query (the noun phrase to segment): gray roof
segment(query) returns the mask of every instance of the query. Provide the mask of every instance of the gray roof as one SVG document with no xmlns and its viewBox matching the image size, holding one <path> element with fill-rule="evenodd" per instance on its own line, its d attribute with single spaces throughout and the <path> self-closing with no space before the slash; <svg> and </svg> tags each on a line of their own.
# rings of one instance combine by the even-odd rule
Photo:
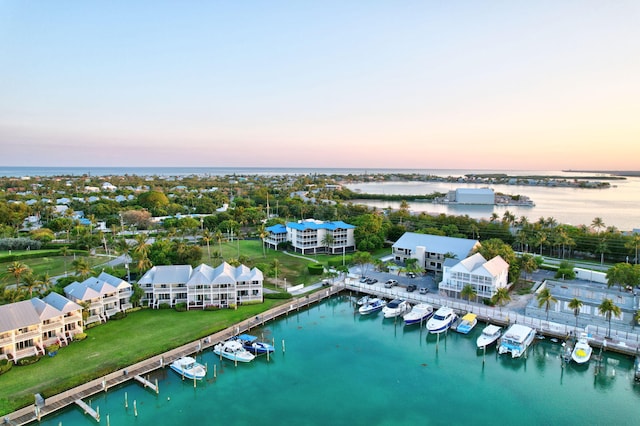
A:
<svg viewBox="0 0 640 426">
<path fill-rule="evenodd" d="M 40 324 L 41 322 L 40 316 L 31 300 L 27 300 L 0 306 L 0 333 Z"/>
<path fill-rule="evenodd" d="M 190 278 L 192 271 L 192 267 L 189 265 L 161 265 L 159 266 L 155 266 L 145 273 L 143 277 L 137 282 L 140 284 L 161 284 L 182 283 L 186 283 Z"/>
<path fill-rule="evenodd" d="M 82 306 L 81 306 L 74 302 L 55 292 L 51 292 L 43 299 L 46 303 L 54 307 L 58 310 L 64 314 L 66 314 L 73 311 L 82 310 Z"/>
<path fill-rule="evenodd" d="M 479 243 L 477 240 L 450 237 L 427 234 L 422 234 L 410 232 L 405 232 L 393 245 L 394 248 L 406 248 L 414 250 L 419 246 L 425 247 L 427 251 L 442 254 L 451 253 L 455 255 L 459 260 L 464 259 L 468 256 Z"/>
</svg>

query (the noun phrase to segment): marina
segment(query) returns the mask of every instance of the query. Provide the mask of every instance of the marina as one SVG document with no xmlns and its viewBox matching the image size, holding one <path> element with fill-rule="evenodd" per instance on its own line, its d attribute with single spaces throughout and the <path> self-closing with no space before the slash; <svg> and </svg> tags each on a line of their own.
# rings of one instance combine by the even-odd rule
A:
<svg viewBox="0 0 640 426">
<path fill-rule="evenodd" d="M 181 424 L 202 420 L 214 413 L 217 423 L 247 424 L 274 417 L 306 425 L 341 424 L 359 407 L 366 407 L 351 424 L 494 424 L 496 413 L 508 417 L 518 416 L 524 425 L 556 423 L 602 425 L 625 424 L 635 416 L 640 398 L 640 386 L 634 383 L 634 358 L 603 350 L 601 361 L 579 366 L 573 363 L 564 365 L 561 359 L 562 345 L 547 339 L 535 340 L 529 349 L 527 358 L 513 359 L 509 356 L 498 356 L 494 347 L 478 352 L 475 342 L 485 325 L 481 323 L 467 335 L 448 331 L 436 336 L 429 334 L 424 326 L 404 327 L 402 322 L 386 321 L 380 316 L 359 316 L 355 310 L 357 294 L 342 293 L 305 308 L 291 310 L 279 319 L 258 326 L 252 333 L 287 342 L 287 352 L 277 350 L 268 362 L 263 356 L 241 367 L 220 359 L 209 349 L 196 354 L 197 361 L 209 366 L 207 377 L 195 386 L 164 368 L 159 368 L 151 373 L 151 380 L 159 379 L 161 392 L 156 394 L 131 381 L 83 399 L 86 404 L 114 425 Z M 74 404 L 56 414 L 44 417 L 39 424 L 57 426 L 97 424 L 95 420 Z M 396 410 L 388 410 L 389 394 L 402 395 L 404 408 L 399 418 Z M 438 383 L 439 392 L 457 395 L 455 399 L 436 398 L 429 384 Z M 245 386 L 246 382 L 263 384 L 259 386 Z M 366 392 L 362 388 L 363 380 L 367 380 Z M 462 403 L 466 410 L 455 410 Z"/>
</svg>

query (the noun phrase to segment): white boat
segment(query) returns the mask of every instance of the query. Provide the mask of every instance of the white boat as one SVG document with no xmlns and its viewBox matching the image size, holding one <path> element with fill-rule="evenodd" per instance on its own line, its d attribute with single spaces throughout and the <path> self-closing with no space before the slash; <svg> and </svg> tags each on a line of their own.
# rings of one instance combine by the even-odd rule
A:
<svg viewBox="0 0 640 426">
<path fill-rule="evenodd" d="M 486 347 L 492 344 L 498 340 L 502 334 L 502 327 L 496 325 L 488 324 L 483 330 L 481 335 L 476 339 L 477 348 L 481 349 Z"/>
<path fill-rule="evenodd" d="M 581 333 L 575 344 L 572 352 L 571 357 L 576 363 L 581 364 L 588 362 L 590 358 L 592 353 L 592 349 L 588 342 L 588 335 L 585 333 Z"/>
<path fill-rule="evenodd" d="M 454 322 L 457 318 L 457 314 L 451 308 L 444 306 L 440 307 L 428 321 L 427 324 L 427 328 L 431 334 L 432 333 L 437 334 L 446 331 Z"/>
<path fill-rule="evenodd" d="M 206 370 L 205 366 L 199 363 L 193 358 L 188 356 L 184 356 L 174 361 L 170 364 L 170 368 L 182 376 L 189 379 L 194 379 L 199 380 L 203 379 L 206 375 Z"/>
<path fill-rule="evenodd" d="M 369 300 L 369 302 L 359 308 L 359 313 L 363 315 L 368 315 L 380 311 L 387 304 L 384 300 L 377 298 Z"/>
<path fill-rule="evenodd" d="M 466 313 L 461 319 L 458 325 L 456 326 L 455 331 L 459 332 L 463 334 L 467 334 L 476 326 L 477 322 L 477 315 L 472 313 Z"/>
<path fill-rule="evenodd" d="M 228 340 L 230 341 L 221 342 L 217 344 L 213 347 L 213 352 L 217 355 L 221 356 L 228 359 L 232 361 L 243 362 L 248 362 L 252 361 L 255 357 L 255 355 L 245 349 L 240 341 L 236 340 Z"/>
<path fill-rule="evenodd" d="M 394 318 L 402 315 L 409 311 L 411 308 L 410 304 L 406 300 L 400 299 L 394 299 L 386 304 L 382 309 L 383 314 L 385 318 Z"/>
<path fill-rule="evenodd" d="M 424 303 L 420 303 L 413 306 L 410 311 L 403 315 L 405 325 L 410 325 L 420 323 L 429 319 L 433 314 L 433 306 L 429 304 Z"/>
<path fill-rule="evenodd" d="M 534 339 L 536 334 L 535 329 L 521 324 L 514 324 L 508 329 L 500 340 L 500 344 L 498 350 L 499 354 L 504 354 L 510 352 L 513 358 L 520 357 L 527 349 Z"/>
<path fill-rule="evenodd" d="M 366 304 L 375 297 L 368 295 L 366 295 L 357 300 L 357 302 L 356 302 L 358 306 L 362 306 Z"/>
</svg>

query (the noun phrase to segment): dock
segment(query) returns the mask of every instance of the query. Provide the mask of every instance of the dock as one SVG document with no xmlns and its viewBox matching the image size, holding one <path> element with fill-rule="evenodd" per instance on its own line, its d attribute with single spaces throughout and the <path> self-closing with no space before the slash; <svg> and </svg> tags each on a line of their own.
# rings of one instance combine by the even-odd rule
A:
<svg viewBox="0 0 640 426">
<path fill-rule="evenodd" d="M 143 377 L 139 375 L 135 375 L 133 380 L 135 380 L 142 384 L 145 388 L 149 388 L 155 392 L 157 395 L 159 392 L 159 388 L 157 384 L 157 379 L 155 384 L 151 382 Z"/>
<path fill-rule="evenodd" d="M 92 417 L 98 422 L 100 422 L 100 416 L 99 412 L 95 410 L 87 404 L 82 400 L 78 399 L 74 401 L 75 404 L 82 408 L 85 413 L 90 415 Z"/>
</svg>

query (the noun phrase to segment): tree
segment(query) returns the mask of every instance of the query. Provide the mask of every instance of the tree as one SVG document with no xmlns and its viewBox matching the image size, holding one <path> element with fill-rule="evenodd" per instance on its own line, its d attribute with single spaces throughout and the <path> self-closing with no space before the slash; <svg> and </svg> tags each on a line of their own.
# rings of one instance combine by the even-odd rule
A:
<svg viewBox="0 0 640 426">
<path fill-rule="evenodd" d="M 32 296 L 33 298 L 33 289 L 38 287 L 41 285 L 40 284 L 36 276 L 30 271 L 23 276 L 23 281 L 22 286 L 28 291 L 30 299 Z"/>
<path fill-rule="evenodd" d="M 202 240 L 206 243 L 207 247 L 207 251 L 209 260 L 209 263 L 211 263 L 211 259 L 210 242 L 212 238 L 210 233 L 208 229 L 204 229 L 206 230 L 203 230 Z"/>
<path fill-rule="evenodd" d="M 30 268 L 26 265 L 20 262 L 16 261 L 15 261 L 7 268 L 7 272 L 11 274 L 15 277 L 16 281 L 16 286 L 19 286 L 21 277 L 23 274 L 27 274 L 30 270 Z"/>
<path fill-rule="evenodd" d="M 89 262 L 84 258 L 78 258 L 72 262 L 72 266 L 77 275 L 79 275 L 82 279 L 86 279 L 90 275 L 92 271 Z"/>
<path fill-rule="evenodd" d="M 333 244 L 334 242 L 334 238 L 332 234 L 328 232 L 326 232 L 323 237 L 321 241 L 321 244 L 326 248 L 325 252 L 328 253 L 330 252 L 330 248 Z"/>
<path fill-rule="evenodd" d="M 625 242 L 625 248 L 630 249 L 634 249 L 635 251 L 634 263 L 637 265 L 638 263 L 638 248 L 640 245 L 640 234 L 638 233 L 633 233 L 630 237 L 628 241 Z"/>
<path fill-rule="evenodd" d="M 605 228 L 605 224 L 602 218 L 598 217 L 595 217 L 592 222 L 590 226 L 591 228 L 595 230 L 596 233 L 599 233 L 601 229 L 603 229 Z"/>
<path fill-rule="evenodd" d="M 605 316 L 608 321 L 609 326 L 608 327 L 608 332 L 607 337 L 610 337 L 611 325 L 611 320 L 613 315 L 618 316 L 621 314 L 621 310 L 610 298 L 605 298 L 602 302 L 598 307 L 598 310 L 600 314 Z"/>
<path fill-rule="evenodd" d="M 368 267 L 373 261 L 371 253 L 364 251 L 359 251 L 354 254 L 352 258 L 354 263 L 360 267 L 361 276 L 365 276 Z"/>
<path fill-rule="evenodd" d="M 573 310 L 576 320 L 576 329 L 578 326 L 578 318 L 582 305 L 583 307 L 583 302 L 579 299 L 578 298 L 574 298 L 569 301 L 568 305 L 568 308 Z"/>
<path fill-rule="evenodd" d="M 525 272 L 525 281 L 527 278 L 527 274 L 531 274 L 533 272 L 538 268 L 538 264 L 536 261 L 534 256 L 528 253 L 524 253 L 520 258 L 520 270 Z"/>
<path fill-rule="evenodd" d="M 477 297 L 477 293 L 474 288 L 471 284 L 465 284 L 460 293 L 460 296 L 465 298 L 470 302 L 472 298 L 473 298 Z"/>
<path fill-rule="evenodd" d="M 506 287 L 502 287 L 497 289 L 496 293 L 494 294 L 492 298 L 492 302 L 500 307 L 500 308 L 508 303 L 511 299 L 508 289 Z"/>
<path fill-rule="evenodd" d="M 269 234 L 264 224 L 262 224 L 259 228 L 259 237 L 261 240 L 262 245 L 263 257 L 266 257 L 265 240 L 265 239 Z"/>
<path fill-rule="evenodd" d="M 550 304 L 558 302 L 557 300 L 552 294 L 549 288 L 545 288 L 538 293 L 536 297 L 538 302 L 538 307 L 541 308 L 544 304 L 546 315 L 546 319 L 548 322 Z"/>
</svg>

